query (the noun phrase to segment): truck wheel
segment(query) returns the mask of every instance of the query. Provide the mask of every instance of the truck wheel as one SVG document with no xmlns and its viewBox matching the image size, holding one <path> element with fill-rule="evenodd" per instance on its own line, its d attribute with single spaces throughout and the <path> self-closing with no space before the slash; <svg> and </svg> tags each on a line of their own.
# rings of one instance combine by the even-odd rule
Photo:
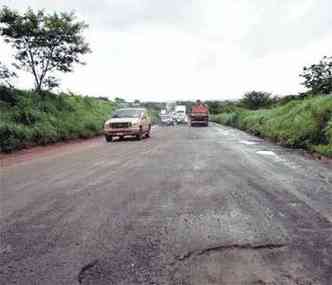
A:
<svg viewBox="0 0 332 285">
<path fill-rule="evenodd" d="M 113 137 L 108 135 L 105 135 L 105 140 L 108 142 L 112 142 L 113 141 Z"/>
</svg>

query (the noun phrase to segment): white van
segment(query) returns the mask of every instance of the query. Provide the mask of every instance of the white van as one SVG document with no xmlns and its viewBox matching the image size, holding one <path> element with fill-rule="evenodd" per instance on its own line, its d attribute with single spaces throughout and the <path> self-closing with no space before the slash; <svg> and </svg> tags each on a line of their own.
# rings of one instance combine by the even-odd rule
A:
<svg viewBox="0 0 332 285">
<path fill-rule="evenodd" d="M 186 107 L 185 105 L 176 105 L 175 108 L 175 118 L 177 123 L 185 123 L 187 122 Z"/>
</svg>

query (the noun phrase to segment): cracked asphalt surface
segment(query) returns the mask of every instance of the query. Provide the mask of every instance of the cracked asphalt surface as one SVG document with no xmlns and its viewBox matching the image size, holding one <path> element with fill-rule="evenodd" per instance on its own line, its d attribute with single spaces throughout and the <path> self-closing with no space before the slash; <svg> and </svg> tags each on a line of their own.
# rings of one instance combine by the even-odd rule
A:
<svg viewBox="0 0 332 285">
<path fill-rule="evenodd" d="M 212 125 L 208 128 L 155 128 L 151 139 L 140 141 L 127 140 L 108 144 L 101 138 L 91 146 L 82 145 L 39 158 L 1 168 L 0 217 L 0 284 L 176 284 L 180 285 L 233 284 L 332 284 L 332 170 L 330 166 L 305 157 L 300 151 L 288 150 L 233 129 Z"/>
</svg>

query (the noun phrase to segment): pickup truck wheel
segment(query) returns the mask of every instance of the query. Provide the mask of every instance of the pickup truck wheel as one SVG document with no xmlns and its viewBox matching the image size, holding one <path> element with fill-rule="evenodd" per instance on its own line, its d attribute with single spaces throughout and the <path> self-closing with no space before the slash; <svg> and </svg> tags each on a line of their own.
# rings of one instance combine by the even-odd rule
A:
<svg viewBox="0 0 332 285">
<path fill-rule="evenodd" d="M 108 135 L 105 135 L 105 140 L 108 142 L 112 142 L 113 141 L 113 137 Z"/>
<path fill-rule="evenodd" d="M 151 124 L 148 129 L 148 131 L 146 135 L 147 138 L 150 138 L 151 136 Z"/>
<path fill-rule="evenodd" d="M 136 135 L 137 140 L 142 140 L 143 138 L 143 131 L 141 127 L 138 135 Z"/>
</svg>

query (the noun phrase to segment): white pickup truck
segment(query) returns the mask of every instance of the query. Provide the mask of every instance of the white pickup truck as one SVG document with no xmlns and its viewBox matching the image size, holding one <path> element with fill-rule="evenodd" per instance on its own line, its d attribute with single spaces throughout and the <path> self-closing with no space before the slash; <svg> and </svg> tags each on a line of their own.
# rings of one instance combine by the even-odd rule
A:
<svg viewBox="0 0 332 285">
<path fill-rule="evenodd" d="M 111 142 L 115 136 L 120 138 L 120 139 L 126 136 L 136 136 L 140 140 L 145 136 L 150 138 L 151 130 L 151 119 L 146 109 L 142 108 L 127 108 L 125 109 L 120 109 L 116 111 L 112 114 L 112 118 L 105 122 L 104 127 L 104 132 L 105 138 L 107 142 Z"/>
</svg>

